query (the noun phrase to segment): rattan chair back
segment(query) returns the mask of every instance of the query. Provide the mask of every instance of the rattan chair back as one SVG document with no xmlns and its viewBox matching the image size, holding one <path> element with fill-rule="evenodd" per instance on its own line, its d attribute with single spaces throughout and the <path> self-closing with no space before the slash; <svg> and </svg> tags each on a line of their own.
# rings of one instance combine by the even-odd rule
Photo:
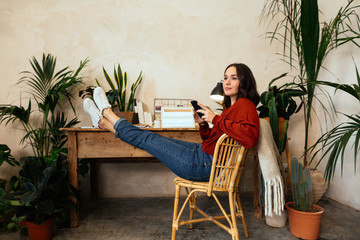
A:
<svg viewBox="0 0 360 240">
<path fill-rule="evenodd" d="M 209 187 L 207 193 L 208 196 L 211 196 L 212 191 L 232 191 L 236 187 L 237 189 L 240 179 L 240 177 L 244 168 L 245 158 L 247 151 L 242 145 L 229 136 L 224 133 L 218 140 L 215 149 L 209 183 Z"/>
</svg>

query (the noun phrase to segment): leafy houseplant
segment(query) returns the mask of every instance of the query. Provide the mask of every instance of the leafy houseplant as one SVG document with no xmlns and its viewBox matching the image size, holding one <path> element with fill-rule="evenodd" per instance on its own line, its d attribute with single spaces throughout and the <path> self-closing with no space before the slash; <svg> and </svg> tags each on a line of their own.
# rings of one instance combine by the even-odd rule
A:
<svg viewBox="0 0 360 240">
<path fill-rule="evenodd" d="M 19 166 L 19 162 L 16 160 L 14 158 L 11 154 L 11 151 L 9 147 L 5 144 L 0 144 L 0 168 L 4 162 L 7 162 L 9 165 L 14 166 Z M 4 188 L 5 189 L 6 180 L 0 178 L 0 187 Z"/>
<path fill-rule="evenodd" d="M 19 166 L 19 162 L 16 160 L 14 158 L 11 154 L 11 151 L 9 147 L 5 144 L 0 144 L 0 166 L 5 162 L 12 166 Z"/>
<path fill-rule="evenodd" d="M 324 211 L 324 209 L 317 205 L 313 204 L 312 187 L 310 175 L 310 169 L 306 167 L 304 168 L 302 164 L 298 162 L 298 158 L 291 158 L 291 172 L 292 182 L 291 180 L 292 188 L 293 202 L 288 202 L 286 205 L 288 212 L 290 232 L 295 236 L 302 239 L 317 239 L 319 235 L 320 229 L 320 225 L 321 217 Z"/>
<path fill-rule="evenodd" d="M 48 217 L 53 215 L 61 209 L 66 209 L 73 206 L 63 198 L 68 199 L 70 191 L 75 194 L 75 190 L 68 184 L 66 176 L 67 172 L 67 151 L 64 147 L 67 140 L 65 133 L 59 129 L 73 126 L 79 122 L 76 117 L 70 120 L 65 116 L 64 101 L 66 99 L 75 113 L 71 100 L 73 97 L 71 91 L 72 88 L 82 83 L 82 78 L 79 74 L 87 64 L 88 60 L 81 62 L 79 67 L 74 71 L 69 70 L 67 66 L 56 73 L 56 58 L 49 54 L 47 55 L 43 54 L 41 65 L 34 56 L 30 63 L 34 72 L 27 71 L 23 72 L 24 76 L 19 80 L 18 84 L 26 84 L 29 88 L 30 97 L 27 109 L 21 106 L 17 106 L 13 105 L 0 108 L 0 123 L 4 123 L 8 124 L 17 121 L 24 127 L 25 134 L 20 143 L 25 143 L 32 148 L 34 156 L 22 158 L 21 161 L 24 162 L 17 181 L 12 178 L 12 182 L 18 184 L 17 189 L 20 192 L 11 193 L 8 197 L 17 197 L 21 196 L 21 200 L 25 205 L 26 210 L 21 213 L 26 215 L 28 220 L 39 224 Z M 37 108 L 36 114 L 32 106 L 35 101 Z"/>
<path fill-rule="evenodd" d="M 109 74 L 108 74 L 103 66 L 103 72 L 106 80 L 111 89 L 106 92 L 109 102 L 113 106 L 113 110 L 117 109 L 120 112 L 126 112 L 133 111 L 133 102 L 136 90 L 142 81 L 143 77 L 141 71 L 137 79 L 131 86 L 130 91 L 130 95 L 128 99 L 126 99 L 128 83 L 128 77 L 126 72 L 123 73 L 119 63 L 117 67 L 118 68 L 114 67 L 114 80 L 110 78 Z M 101 86 L 98 80 L 96 79 L 97 86 Z"/>
<path fill-rule="evenodd" d="M 274 140 L 277 146 L 280 154 L 284 151 L 286 145 L 287 135 L 288 123 L 290 116 L 299 111 L 302 105 L 298 106 L 293 98 L 302 96 L 307 92 L 304 88 L 293 82 L 283 84 L 279 87 L 272 84 L 277 80 L 287 75 L 286 73 L 270 81 L 268 86 L 268 90 L 261 94 L 261 104 L 263 104 L 256 109 L 259 110 L 259 118 L 269 118 L 270 123 L 272 130 Z M 284 125 L 284 130 L 279 137 L 279 118 L 283 118 L 285 120 Z"/>
<path fill-rule="evenodd" d="M 26 216 L 28 221 L 33 222 L 36 224 L 40 224 L 44 221 L 54 217 L 55 216 L 63 213 L 63 209 L 75 209 L 75 205 L 69 198 L 70 195 L 78 198 L 78 191 L 67 182 L 67 174 L 66 165 L 62 166 L 66 159 L 64 156 L 59 154 L 54 162 L 44 169 L 42 169 L 38 158 L 34 157 L 28 157 L 23 159 L 22 169 L 19 173 L 20 176 L 28 180 L 23 183 L 20 187 L 20 191 L 15 192 L 7 195 L 7 199 L 18 199 L 25 204 L 15 208 L 17 216 Z"/>
<path fill-rule="evenodd" d="M 2 179 L 0 179 L 0 184 L 1 182 L 0 189 L 0 232 L 6 230 L 7 226 L 10 221 L 10 216 L 12 213 L 12 209 L 8 201 L 7 201 L 1 198 L 6 195 L 5 189 L 5 185 L 6 181 Z M 9 147 L 5 144 L 0 144 L 0 166 L 5 162 L 12 166 L 18 166 L 19 162 L 11 155 L 11 151 Z"/>
<path fill-rule="evenodd" d="M 311 116 L 314 100 L 318 100 L 316 94 L 316 90 L 321 90 L 326 96 L 326 92 L 319 87 L 319 81 L 318 77 L 326 58 L 333 50 L 342 45 L 349 43 L 353 43 L 359 47 L 355 40 L 360 38 L 360 29 L 354 29 L 352 26 L 353 20 L 359 27 L 360 19 L 356 11 L 360 6 L 355 4 L 353 0 L 349 0 L 345 6 L 340 8 L 335 18 L 327 22 L 319 23 L 319 11 L 317 0 L 268 0 L 265 6 L 262 15 L 270 18 L 273 22 L 280 17 L 280 21 L 276 23 L 274 29 L 266 34 L 272 40 L 279 41 L 283 46 L 283 51 L 282 55 L 291 68 L 295 68 L 298 72 L 295 80 L 306 89 L 306 94 L 301 97 L 304 104 L 304 118 L 305 130 L 304 153 L 306 153 L 308 146 L 309 131 L 311 120 Z M 304 166 L 308 165 L 307 155 L 304 154 Z M 324 112 L 328 113 L 326 108 L 319 100 L 318 102 L 323 108 Z M 331 102 L 331 98 L 327 99 Z"/>
</svg>

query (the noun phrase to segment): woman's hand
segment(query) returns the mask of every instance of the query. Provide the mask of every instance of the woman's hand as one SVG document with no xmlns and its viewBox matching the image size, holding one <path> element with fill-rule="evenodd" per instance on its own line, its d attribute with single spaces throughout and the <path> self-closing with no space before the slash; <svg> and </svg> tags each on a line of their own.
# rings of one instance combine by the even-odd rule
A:
<svg viewBox="0 0 360 240">
<path fill-rule="evenodd" d="M 193 109 L 193 117 L 196 123 L 198 123 L 200 125 L 204 125 L 205 121 L 199 117 L 199 116 L 194 108 Z"/>
<path fill-rule="evenodd" d="M 203 105 L 199 103 L 197 104 L 203 109 L 199 109 L 197 112 L 205 114 L 201 117 L 201 120 L 204 122 L 205 121 L 209 123 L 212 123 L 213 118 L 216 116 L 216 113 L 215 113 L 208 108 Z M 199 115 L 198 118 L 200 118 Z"/>
</svg>

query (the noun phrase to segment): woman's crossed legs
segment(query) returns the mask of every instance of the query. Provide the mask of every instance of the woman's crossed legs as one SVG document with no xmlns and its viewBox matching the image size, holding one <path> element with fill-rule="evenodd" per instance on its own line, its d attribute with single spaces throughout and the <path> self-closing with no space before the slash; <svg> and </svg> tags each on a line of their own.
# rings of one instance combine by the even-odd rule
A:
<svg viewBox="0 0 360 240">
<path fill-rule="evenodd" d="M 186 179 L 197 181 L 207 181 L 209 177 L 211 169 L 212 156 L 202 151 L 201 144 L 183 141 L 164 137 L 160 135 L 150 131 L 140 129 L 123 119 L 121 119 L 111 110 L 104 91 L 99 87 L 94 90 L 94 97 L 95 103 L 88 99 L 84 99 L 84 109 L 91 117 L 94 126 L 98 126 L 114 133 L 116 137 L 120 138 L 121 140 L 146 151 L 161 161 L 172 171 L 177 175 Z"/>
</svg>

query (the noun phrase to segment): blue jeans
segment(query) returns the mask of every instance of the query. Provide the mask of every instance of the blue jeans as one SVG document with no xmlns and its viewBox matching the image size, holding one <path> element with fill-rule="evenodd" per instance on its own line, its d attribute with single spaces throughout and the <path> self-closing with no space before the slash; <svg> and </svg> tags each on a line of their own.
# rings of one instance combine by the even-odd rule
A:
<svg viewBox="0 0 360 240">
<path fill-rule="evenodd" d="M 123 119 L 119 119 L 114 126 L 115 131 L 115 136 L 119 138 L 123 141 L 146 151 L 166 165 L 169 169 L 177 175 L 188 180 L 199 181 L 208 181 L 211 169 L 212 156 L 204 152 L 201 147 L 201 144 L 183 141 L 162 136 L 153 132 L 140 129 Z"/>
</svg>

